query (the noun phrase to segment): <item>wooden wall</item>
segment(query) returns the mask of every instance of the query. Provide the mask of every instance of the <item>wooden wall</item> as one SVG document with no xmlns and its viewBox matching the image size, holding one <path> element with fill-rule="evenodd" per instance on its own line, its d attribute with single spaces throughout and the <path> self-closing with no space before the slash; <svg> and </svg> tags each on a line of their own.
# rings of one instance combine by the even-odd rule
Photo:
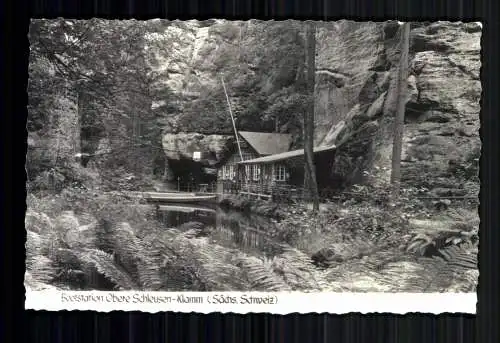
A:
<svg viewBox="0 0 500 343">
<path fill-rule="evenodd" d="M 233 166 L 233 168 L 236 168 L 237 164 L 237 163 L 241 161 L 240 155 L 237 146 L 236 148 L 231 155 L 225 162 L 218 170 L 218 179 L 221 180 L 227 179 L 228 178 L 224 176 L 224 171 L 228 169 L 225 169 L 230 166 Z M 253 159 L 259 157 L 255 152 L 255 151 L 246 145 L 244 147 L 243 143 L 241 147 L 243 158 L 245 160 Z M 236 169 L 235 169 L 232 170 L 236 171 Z"/>
<path fill-rule="evenodd" d="M 299 187 L 303 187 L 304 183 L 304 157 L 302 156 L 283 161 L 276 162 L 276 164 L 260 164 L 260 178 L 254 180 L 253 166 L 238 165 L 237 163 L 241 160 L 237 145 L 235 143 L 233 153 L 218 170 L 218 180 L 227 183 L 232 183 L 232 177 L 227 177 L 228 166 L 232 166 L 239 187 L 245 188 L 250 191 L 258 193 L 263 191 L 268 192 L 276 185 L 289 185 Z M 318 186 L 321 189 L 328 187 L 334 188 L 330 174 L 334 157 L 334 152 L 324 152 L 315 154 L 315 161 Z M 240 139 L 240 144 L 244 160 L 254 159 L 260 157 L 248 144 L 245 140 Z M 277 181 L 274 177 L 275 169 L 278 164 L 284 165 L 288 176 L 285 181 Z M 226 177 L 222 171 L 226 170 Z M 250 172 L 247 178 L 246 172 Z"/>
</svg>

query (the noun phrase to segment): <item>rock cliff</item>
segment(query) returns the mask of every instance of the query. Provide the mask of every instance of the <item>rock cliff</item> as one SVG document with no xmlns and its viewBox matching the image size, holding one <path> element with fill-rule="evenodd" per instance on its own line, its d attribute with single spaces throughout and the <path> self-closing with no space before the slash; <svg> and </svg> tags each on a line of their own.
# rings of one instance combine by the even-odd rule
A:
<svg viewBox="0 0 500 343">
<path fill-rule="evenodd" d="M 164 174 L 165 155 L 171 167 L 183 160 L 191 159 L 194 151 L 200 151 L 203 156 L 198 162 L 200 169 L 213 167 L 225 154 L 234 134 L 226 94 L 226 90 L 238 130 L 292 133 L 296 149 L 302 147 L 302 116 L 307 98 L 304 88 L 305 60 L 304 25 L 297 21 L 227 21 L 223 20 L 193 21 L 95 21 L 91 23 L 58 20 L 50 22 L 35 22 L 30 29 L 32 48 L 30 65 L 29 172 L 33 177 L 62 160 L 73 162 L 75 155 L 89 155 L 91 160 L 105 160 L 110 163 L 95 166 L 101 174 L 118 166 L 142 177 Z M 411 32 L 409 90 L 405 116 L 402 176 L 407 184 L 445 192 L 450 187 L 463 191 L 477 187 L 477 161 L 480 153 L 479 124 L 481 85 L 479 77 L 481 24 L 436 22 L 432 23 L 413 23 Z M 371 180 L 386 180 L 389 176 L 395 107 L 395 83 L 399 54 L 399 23 L 353 22 L 344 20 L 335 22 L 317 22 L 316 30 L 315 145 L 337 144 L 338 148 L 331 174 L 343 184 L 367 180 L 365 174 L 374 176 Z M 79 37 L 86 31 L 87 35 L 80 45 L 74 45 L 68 37 Z"/>
<path fill-rule="evenodd" d="M 480 148 L 479 123 L 481 84 L 479 79 L 480 61 L 480 42 L 481 26 L 476 23 L 459 23 L 438 22 L 429 24 L 420 23 L 411 25 L 409 95 L 406 109 L 403 154 L 403 178 L 407 183 L 432 189 L 439 186 L 473 187 L 468 181 L 476 180 L 477 163 Z M 329 53 L 339 58 L 328 63 L 330 68 L 341 74 L 353 73 L 343 87 L 348 87 L 353 80 L 360 80 L 360 85 L 345 89 L 329 86 L 330 93 L 337 94 L 343 91 L 346 96 L 331 96 L 330 110 L 321 112 L 324 106 L 317 106 L 318 125 L 317 130 L 319 142 L 325 144 L 342 142 L 334 172 L 351 179 L 359 179 L 362 172 L 368 170 L 379 180 L 389 178 L 392 137 L 392 121 L 395 110 L 393 82 L 397 72 L 399 35 L 397 22 L 384 24 L 340 22 L 333 26 L 338 30 L 345 28 L 346 32 L 339 31 L 335 36 L 336 44 L 330 44 L 324 39 L 320 41 L 330 46 Z M 321 142 L 321 135 L 331 122 L 333 126 Z M 348 64 L 351 60 L 356 60 L 356 68 Z M 364 48 L 374 54 L 367 53 Z"/>
<path fill-rule="evenodd" d="M 167 106 L 158 101 L 154 106 L 168 114 L 165 141 L 174 142 L 178 131 L 188 131 L 206 134 L 233 134 L 220 77 L 225 79 L 239 129 L 294 132 L 300 146 L 300 92 L 292 87 L 302 70 L 303 46 L 300 22 L 239 22 L 213 21 L 209 22 L 173 22 L 164 31 L 150 37 L 149 51 L 151 68 L 158 78 L 157 88 L 168 86 L 176 100 Z M 366 169 L 379 178 L 387 177 L 390 165 L 392 133 L 392 120 L 395 111 L 394 82 L 398 63 L 399 25 L 393 21 L 383 23 L 340 21 L 317 23 L 317 41 L 315 119 L 315 143 L 321 145 L 337 143 L 341 145 L 333 172 L 347 180 L 357 180 Z M 478 136 L 481 86 L 479 78 L 481 25 L 476 23 L 412 23 L 410 53 L 409 96 L 406 111 L 403 159 L 403 174 L 406 181 L 432 188 L 444 183 L 447 178 L 458 175 L 454 165 L 475 165 L 481 143 Z M 178 135 L 178 142 L 185 142 L 187 137 L 182 133 Z M 282 52 L 292 47 L 296 48 L 296 53 Z M 278 43 L 283 44 L 277 49 L 268 45 Z M 179 153 L 190 154 L 187 148 Z M 460 186 L 467 182 L 464 175 Z M 171 44 L 160 44 L 167 39 Z M 168 152 L 169 158 L 176 157 Z"/>
</svg>

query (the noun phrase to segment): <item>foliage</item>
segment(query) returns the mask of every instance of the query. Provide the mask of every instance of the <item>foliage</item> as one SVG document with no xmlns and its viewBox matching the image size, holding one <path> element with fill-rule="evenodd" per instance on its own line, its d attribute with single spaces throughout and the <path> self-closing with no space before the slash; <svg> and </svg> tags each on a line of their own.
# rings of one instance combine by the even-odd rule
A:
<svg viewBox="0 0 500 343">
<path fill-rule="evenodd" d="M 367 206 L 367 202 L 346 207 L 333 204 L 313 216 L 307 208 L 289 207 L 287 217 L 267 232 L 269 240 L 280 247 L 271 255 L 266 257 L 223 245 L 211 238 L 211 228 L 197 223 L 190 223 L 178 228 L 165 228 L 155 220 L 153 209 L 117 194 L 99 195 L 93 198 L 84 192 L 71 194 L 67 191 L 53 201 L 46 198 L 29 197 L 26 224 L 27 233 L 26 286 L 38 289 L 53 287 L 63 288 L 108 290 L 116 289 L 153 290 L 190 290 L 209 291 L 240 290 L 361 291 L 473 291 L 477 281 L 477 231 L 466 224 L 455 226 L 456 230 L 445 239 L 443 234 L 430 231 L 425 236 L 411 233 L 407 220 L 395 220 L 403 214 L 398 210 L 388 211 Z M 419 253 L 419 251 L 432 251 L 425 246 L 438 247 L 439 253 Z M 247 224 L 255 226 L 255 219 Z M 320 255 L 324 259 L 318 264 Z"/>
<path fill-rule="evenodd" d="M 54 20 L 33 20 L 30 27 L 30 77 L 28 88 L 30 102 L 29 108 L 28 131 L 33 143 L 28 152 L 28 174 L 33 179 L 50 168 L 56 168 L 61 173 L 67 175 L 78 173 L 76 164 L 96 170 L 105 181 L 116 177 L 108 172 L 120 166 L 137 175 L 153 175 L 153 162 L 161 152 L 161 125 L 156 114 L 151 109 L 152 95 L 149 88 L 153 81 L 149 76 L 143 51 L 145 26 L 137 21 L 105 21 L 96 19 L 84 21 L 58 19 Z"/>
<path fill-rule="evenodd" d="M 352 132 L 347 136 L 342 138 L 338 144 L 335 156 L 335 162 L 332 168 L 332 176 L 339 180 L 339 184 L 343 186 L 348 186 L 359 183 L 363 177 L 363 171 L 370 169 L 370 165 L 374 158 L 374 152 L 373 139 L 377 132 L 378 128 L 378 124 L 374 121 L 368 121 L 358 122 L 353 120 L 350 124 L 352 127 Z"/>
<path fill-rule="evenodd" d="M 153 73 L 147 60 L 145 36 L 149 33 L 162 33 L 173 24 L 183 32 L 191 29 L 188 23 L 89 20 L 91 21 L 60 20 L 33 20 L 30 29 L 31 43 L 29 93 L 28 188 L 26 285 L 36 289 L 48 287 L 83 289 L 192 290 L 408 291 L 472 291 L 477 281 L 477 233 L 466 216 L 457 215 L 466 222 L 465 229 L 415 232 L 410 219 L 440 215 L 439 211 L 429 208 L 416 197 L 438 180 L 422 180 L 422 187 L 404 188 L 399 199 L 390 199 L 388 185 L 374 183 L 349 189 L 338 204 L 322 204 L 319 214 L 312 216 L 305 206 L 281 206 L 265 201 L 250 201 L 235 197 L 224 200 L 229 207 L 273 217 L 264 223 L 266 239 L 281 247 L 271 256 L 257 255 L 213 242 L 210 236 L 212 228 L 193 223 L 177 228 L 165 228 L 157 222 L 152 209 L 116 189 L 127 191 L 148 188 L 154 183 L 155 163 L 163 154 L 160 140 L 162 127 L 174 121 L 179 129 L 209 133 L 233 133 L 225 96 L 218 79 L 222 75 L 227 84 L 239 129 L 272 131 L 276 129 L 302 135 L 302 115 L 309 100 L 303 81 L 305 45 L 302 26 L 296 22 L 233 23 L 212 21 L 200 25 L 209 28 L 209 38 L 214 40 L 219 53 L 212 54 L 209 46 L 199 53 L 210 62 L 208 76 L 218 81 L 198 88 L 199 96 L 186 104 L 168 87 L 154 87 L 165 76 Z M 373 157 L 372 137 L 378 130 L 377 123 L 361 115 L 348 122 L 350 135 L 339 143 L 334 171 L 347 185 L 373 176 L 363 173 Z M 447 174 L 476 180 L 480 150 L 476 149 L 457 165 L 450 165 Z M 151 110 L 151 103 L 160 99 L 165 104 L 157 110 Z M 247 220 L 246 225 L 253 230 L 257 220 Z M 173 37 L 162 49 L 178 43 Z"/>
<path fill-rule="evenodd" d="M 478 182 L 479 174 L 479 159 L 481 154 L 481 150 L 480 145 L 474 145 L 474 146 L 465 157 L 463 161 L 458 161 L 450 160 L 449 165 L 448 172 L 453 176 L 466 180 L 474 181 Z"/>
<path fill-rule="evenodd" d="M 276 203 L 267 200 L 259 199 L 250 199 L 247 197 L 235 195 L 226 195 L 219 203 L 220 206 L 226 208 L 248 213 L 250 213 L 276 219 L 282 219 L 286 214 L 283 208 Z"/>
<path fill-rule="evenodd" d="M 454 281 L 439 287 L 453 287 L 455 291 L 464 292 L 475 292 L 477 283 L 477 266 L 478 242 L 477 233 L 456 231 L 451 233 L 446 231 L 434 236 L 430 235 L 420 234 L 413 237 L 406 250 L 415 252 L 420 256 L 425 256 L 422 260 L 431 276 L 428 288 L 435 284 L 439 285 L 442 280 L 450 279 Z"/>
<path fill-rule="evenodd" d="M 193 101 L 187 104 L 180 116 L 178 125 L 184 130 L 205 133 L 232 133 L 232 125 L 228 112 L 228 107 L 220 79 L 224 77 L 239 129 L 251 131 L 275 131 L 277 121 L 279 129 L 301 134 L 301 116 L 304 105 L 305 92 L 299 76 L 304 72 L 303 64 L 304 58 L 304 43 L 301 34 L 304 28 L 299 23 L 281 22 L 222 22 L 210 26 L 209 35 L 216 47 L 217 53 L 213 53 L 212 46 L 207 44 L 206 51 L 199 51 L 200 55 L 212 60 L 214 66 L 208 72 L 214 81 L 206 85 L 200 85 L 200 96 Z M 208 111 L 210 116 L 199 115 Z"/>
<path fill-rule="evenodd" d="M 195 82 L 194 71 L 197 67 L 215 80 L 194 87 L 199 96 L 186 102 L 183 94 L 165 83 L 166 73 L 180 73 L 170 64 L 164 73 L 154 70 L 164 66 L 153 66 L 156 59 L 151 57 L 152 50 L 167 54 L 169 45 L 187 45 L 183 40 L 193 32 L 193 23 L 158 21 L 140 22 L 136 21 L 74 20 L 36 20 L 31 21 L 29 37 L 30 43 L 29 116 L 28 120 L 29 142 L 27 168 L 32 191 L 49 190 L 46 173 L 52 169 L 66 178 L 56 192 L 75 181 L 87 188 L 98 187 L 109 190 L 119 187 L 136 190 L 143 186 L 150 186 L 156 176 L 162 177 L 164 169 L 158 163 L 164 156 L 161 143 L 162 130 L 178 130 L 211 133 L 232 133 L 232 125 L 227 110 L 227 103 L 219 80 L 221 75 L 225 79 L 239 128 L 254 131 L 285 131 L 300 136 L 302 130 L 301 117 L 307 98 L 302 82 L 304 54 L 303 27 L 297 22 L 231 22 L 209 21 L 198 26 L 208 28 L 210 41 L 203 44 L 198 54 L 214 62 L 208 66 L 190 65 L 181 82 Z M 154 44 L 147 39 L 152 34 L 163 37 Z M 152 103 L 162 102 L 161 107 L 153 111 Z M 129 178 L 146 182 L 119 182 Z M 194 63 L 203 62 L 199 57 Z M 212 48 L 219 49 L 216 54 Z"/>
</svg>

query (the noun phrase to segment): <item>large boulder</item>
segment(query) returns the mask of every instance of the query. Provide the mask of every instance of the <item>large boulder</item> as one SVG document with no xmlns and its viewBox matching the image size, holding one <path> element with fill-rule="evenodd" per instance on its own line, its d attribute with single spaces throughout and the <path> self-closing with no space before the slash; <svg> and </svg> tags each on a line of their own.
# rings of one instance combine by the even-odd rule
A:
<svg viewBox="0 0 500 343">
<path fill-rule="evenodd" d="M 205 135 L 197 133 L 182 133 L 172 134 L 168 133 L 163 135 L 162 143 L 166 155 L 168 159 L 173 160 L 187 159 L 192 160 L 194 156 L 194 152 L 201 152 L 199 162 L 205 165 L 210 166 L 216 165 L 223 158 L 226 156 L 234 140 L 234 136 L 218 135 Z"/>
</svg>

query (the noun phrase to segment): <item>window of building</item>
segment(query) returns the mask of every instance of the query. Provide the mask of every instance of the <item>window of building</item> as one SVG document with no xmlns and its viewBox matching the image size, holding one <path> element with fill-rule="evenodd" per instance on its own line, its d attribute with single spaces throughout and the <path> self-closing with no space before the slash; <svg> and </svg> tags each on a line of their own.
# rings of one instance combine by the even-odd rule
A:
<svg viewBox="0 0 500 343">
<path fill-rule="evenodd" d="M 253 177 L 254 181 L 256 181 L 260 180 L 260 173 L 261 171 L 260 166 L 256 165 L 254 166 L 253 167 Z"/>
<path fill-rule="evenodd" d="M 230 169 L 228 165 L 224 165 L 223 168 L 223 179 L 226 180 L 230 179 L 231 175 L 230 173 Z"/>
<path fill-rule="evenodd" d="M 252 166 L 250 165 L 245 165 L 245 176 L 247 180 L 251 179 L 252 177 Z"/>
<path fill-rule="evenodd" d="M 286 167 L 282 165 L 276 165 L 275 168 L 275 174 L 274 172 L 275 180 L 278 181 L 286 181 Z"/>
<path fill-rule="evenodd" d="M 234 165 L 229 165 L 229 179 L 231 179 L 235 178 L 236 174 L 235 170 Z"/>
</svg>

